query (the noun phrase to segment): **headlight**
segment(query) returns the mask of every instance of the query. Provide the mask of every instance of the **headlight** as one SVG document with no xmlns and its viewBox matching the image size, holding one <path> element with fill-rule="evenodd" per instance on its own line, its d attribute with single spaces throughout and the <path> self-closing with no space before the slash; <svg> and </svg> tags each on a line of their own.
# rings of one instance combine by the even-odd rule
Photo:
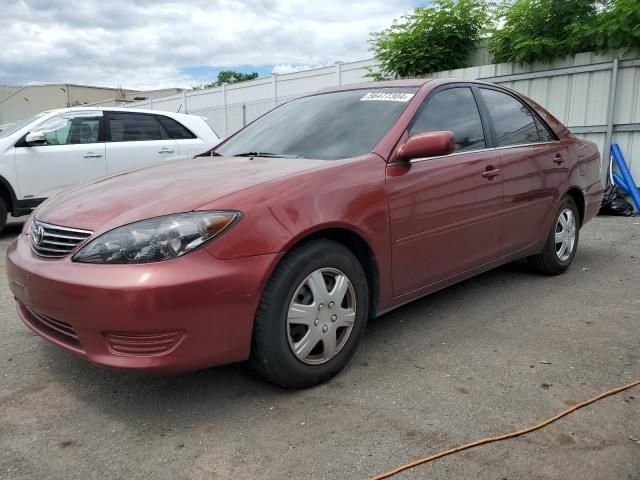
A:
<svg viewBox="0 0 640 480">
<path fill-rule="evenodd" d="M 113 264 L 144 263 L 156 262 L 175 258 L 185 254 L 220 234 L 240 217 L 240 213 L 231 211 L 215 211 L 213 212 L 196 212 L 177 214 L 154 218 L 137 222 L 117 228 L 103 234 L 82 248 L 73 258 L 75 262 Z"/>
</svg>

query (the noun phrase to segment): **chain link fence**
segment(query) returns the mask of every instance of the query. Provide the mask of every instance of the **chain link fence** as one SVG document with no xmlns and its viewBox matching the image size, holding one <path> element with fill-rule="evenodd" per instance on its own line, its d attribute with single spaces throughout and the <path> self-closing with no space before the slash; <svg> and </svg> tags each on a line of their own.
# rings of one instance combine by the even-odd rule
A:
<svg viewBox="0 0 640 480">
<path fill-rule="evenodd" d="M 199 115 L 205 117 L 207 122 L 219 138 L 226 138 L 274 108 L 291 100 L 304 96 L 304 94 L 298 94 L 280 97 L 276 99 L 266 99 L 249 102 L 230 104 L 224 106 L 220 106 L 189 110 L 189 114 Z"/>
</svg>

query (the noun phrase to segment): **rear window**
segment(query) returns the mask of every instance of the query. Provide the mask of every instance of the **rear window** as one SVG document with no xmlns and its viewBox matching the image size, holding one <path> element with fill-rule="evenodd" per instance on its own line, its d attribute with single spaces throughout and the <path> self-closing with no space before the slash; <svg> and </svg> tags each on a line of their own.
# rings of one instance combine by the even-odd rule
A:
<svg viewBox="0 0 640 480">
<path fill-rule="evenodd" d="M 158 122 L 153 115 L 130 113 L 123 113 L 115 112 L 109 114 L 109 120 L 110 138 L 112 142 L 139 141 L 160 140 L 162 136 L 160 126 Z"/>
<path fill-rule="evenodd" d="M 196 137 L 191 131 L 177 121 L 171 118 L 159 115 L 155 118 L 157 118 L 172 139 L 191 139 Z"/>
</svg>

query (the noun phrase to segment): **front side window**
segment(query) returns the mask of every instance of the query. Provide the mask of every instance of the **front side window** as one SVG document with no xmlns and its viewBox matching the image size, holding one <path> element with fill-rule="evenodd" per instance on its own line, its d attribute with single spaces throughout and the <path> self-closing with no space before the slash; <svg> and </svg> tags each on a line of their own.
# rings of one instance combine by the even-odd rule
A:
<svg viewBox="0 0 640 480">
<path fill-rule="evenodd" d="M 115 142 L 160 140 L 162 136 L 161 132 L 160 125 L 153 115 L 146 114 L 113 112 L 109 114 L 110 141 Z"/>
<path fill-rule="evenodd" d="M 480 90 L 491 116 L 495 130 L 499 147 L 523 144 L 536 143 L 542 141 L 540 134 L 536 125 L 536 121 L 530 109 L 513 97 L 507 94 L 491 89 L 481 88 Z"/>
<path fill-rule="evenodd" d="M 401 87 L 380 88 L 342 91 L 309 96 L 291 101 L 269 112 L 239 132 L 214 151 L 223 156 L 234 156 L 250 154 L 283 157 L 323 159 L 331 160 L 349 158 L 369 153 L 393 125 L 417 92 L 417 88 Z"/>
<path fill-rule="evenodd" d="M 454 133 L 455 141 L 455 151 L 467 151 L 485 148 L 485 139 L 480 114 L 475 100 L 469 87 L 458 87 L 447 89 L 436 93 L 432 96 L 428 97 L 417 113 L 409 129 L 409 135 L 412 136 L 421 133 L 435 131 L 450 131 Z"/>
<path fill-rule="evenodd" d="M 36 129 L 43 132 L 48 145 L 64 145 L 99 143 L 100 116 L 96 115 L 76 114 L 72 112 L 67 114 L 57 116 L 48 120 Z"/>
</svg>

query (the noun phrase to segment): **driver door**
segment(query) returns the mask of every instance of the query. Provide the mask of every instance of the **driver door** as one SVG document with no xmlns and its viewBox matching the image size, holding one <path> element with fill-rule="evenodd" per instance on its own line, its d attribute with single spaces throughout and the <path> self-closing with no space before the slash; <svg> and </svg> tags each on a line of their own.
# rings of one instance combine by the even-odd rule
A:
<svg viewBox="0 0 640 480">
<path fill-rule="evenodd" d="M 15 152 L 16 168 L 22 199 L 42 199 L 50 197 L 75 184 L 106 175 L 105 144 L 102 140 L 102 111 L 89 111 L 75 112 L 71 111 L 60 114 L 46 121 L 34 130 L 44 133 L 46 143 L 39 145 L 28 145 L 22 140 L 16 144 Z"/>
<path fill-rule="evenodd" d="M 444 88 L 431 93 L 417 112 L 408 129 L 408 137 L 430 131 L 452 131 L 455 137 L 455 152 L 449 155 L 417 159 L 391 164 L 387 167 L 387 182 L 392 243 L 392 278 L 394 295 L 398 296 L 425 288 L 435 288 L 440 283 L 499 257 L 500 217 L 503 199 L 503 186 L 499 153 L 492 149 L 488 149 L 481 115 L 470 86 Z"/>
</svg>

